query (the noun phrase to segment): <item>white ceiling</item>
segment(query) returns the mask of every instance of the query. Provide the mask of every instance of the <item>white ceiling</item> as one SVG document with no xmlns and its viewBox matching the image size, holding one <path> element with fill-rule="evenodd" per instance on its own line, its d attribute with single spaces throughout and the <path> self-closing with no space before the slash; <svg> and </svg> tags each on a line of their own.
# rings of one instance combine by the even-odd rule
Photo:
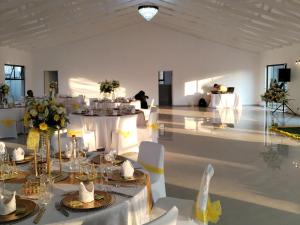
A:
<svg viewBox="0 0 300 225">
<path fill-rule="evenodd" d="M 87 38 L 134 24 L 144 22 L 137 12 L 137 7 L 144 3 L 150 3 L 159 6 L 159 13 L 150 23 L 191 35 L 246 50 L 257 52 L 289 45 L 300 42 L 300 0 L 147 0 L 28 0 L 0 0 L 0 46 L 7 46 L 25 49 L 49 47 Z"/>
</svg>

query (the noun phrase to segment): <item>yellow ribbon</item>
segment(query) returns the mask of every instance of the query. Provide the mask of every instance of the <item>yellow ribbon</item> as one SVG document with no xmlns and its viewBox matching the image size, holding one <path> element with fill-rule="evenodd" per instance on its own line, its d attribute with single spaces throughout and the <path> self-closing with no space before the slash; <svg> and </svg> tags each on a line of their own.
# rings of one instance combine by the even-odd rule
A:
<svg viewBox="0 0 300 225">
<path fill-rule="evenodd" d="M 76 103 L 73 103 L 72 105 L 72 109 L 75 110 L 81 109 L 80 108 L 80 104 Z"/>
<path fill-rule="evenodd" d="M 35 129 L 30 129 L 28 134 L 27 141 L 27 148 L 33 150 L 34 150 L 38 149 L 39 145 L 40 135 L 39 131 Z"/>
<path fill-rule="evenodd" d="M 130 131 L 125 131 L 119 130 L 118 133 L 120 134 L 125 138 L 129 138 L 132 134 L 132 132 Z"/>
<path fill-rule="evenodd" d="M 140 161 L 139 162 L 144 168 L 146 170 L 152 173 L 159 174 L 163 174 L 164 172 L 164 168 L 160 168 L 144 163 Z"/>
<path fill-rule="evenodd" d="M 82 135 L 82 131 L 80 130 L 73 130 L 71 129 L 67 131 L 67 135 L 70 137 L 72 137 L 74 135 L 77 137 L 81 137 Z"/>
<path fill-rule="evenodd" d="M 152 129 L 155 130 L 159 130 L 159 126 L 158 123 L 149 123 L 147 126 L 147 127 Z"/>
<path fill-rule="evenodd" d="M 206 223 L 210 222 L 212 223 L 216 223 L 219 221 L 221 214 L 222 216 L 222 211 L 221 204 L 219 200 L 217 201 L 211 202 L 210 198 L 208 198 L 207 206 L 206 211 L 203 212 L 201 209 L 199 209 L 197 201 L 195 204 L 195 219 L 202 222 L 202 223 Z"/>
<path fill-rule="evenodd" d="M 2 119 L 1 121 L 0 119 L 0 124 L 1 124 L 6 127 L 11 127 L 13 124 L 14 126 L 14 124 L 16 121 L 12 119 Z"/>
</svg>

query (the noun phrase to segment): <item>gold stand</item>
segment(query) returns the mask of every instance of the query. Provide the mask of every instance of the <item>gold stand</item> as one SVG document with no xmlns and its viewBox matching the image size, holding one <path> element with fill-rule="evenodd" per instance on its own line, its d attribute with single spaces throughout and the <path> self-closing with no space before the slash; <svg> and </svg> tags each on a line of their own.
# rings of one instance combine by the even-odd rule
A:
<svg viewBox="0 0 300 225">
<path fill-rule="evenodd" d="M 37 149 L 38 151 L 37 147 L 34 151 L 34 166 L 35 176 L 38 177 L 37 161 Z"/>
<path fill-rule="evenodd" d="M 58 143 L 59 157 L 59 162 L 60 170 L 59 170 L 61 174 L 62 172 L 62 157 L 61 144 L 60 133 L 60 129 L 58 129 Z"/>
<path fill-rule="evenodd" d="M 47 169 L 47 173 L 50 177 L 51 175 L 51 157 L 50 153 L 51 154 L 50 150 L 49 137 L 47 132 L 45 133 L 46 135 L 46 155 Z"/>
</svg>

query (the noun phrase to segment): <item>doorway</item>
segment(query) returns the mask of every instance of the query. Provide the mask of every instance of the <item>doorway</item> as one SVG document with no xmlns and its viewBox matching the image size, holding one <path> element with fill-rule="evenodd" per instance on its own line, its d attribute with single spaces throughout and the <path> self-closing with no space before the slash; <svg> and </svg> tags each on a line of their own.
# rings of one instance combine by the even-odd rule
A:
<svg viewBox="0 0 300 225">
<path fill-rule="evenodd" d="M 55 82 L 57 83 L 56 94 L 58 94 L 58 71 L 44 71 L 44 95 L 48 95 L 49 93 L 49 85 L 51 82 Z"/>
<path fill-rule="evenodd" d="M 172 106 L 172 79 L 173 71 L 159 71 L 158 75 L 159 91 L 159 106 Z"/>
</svg>

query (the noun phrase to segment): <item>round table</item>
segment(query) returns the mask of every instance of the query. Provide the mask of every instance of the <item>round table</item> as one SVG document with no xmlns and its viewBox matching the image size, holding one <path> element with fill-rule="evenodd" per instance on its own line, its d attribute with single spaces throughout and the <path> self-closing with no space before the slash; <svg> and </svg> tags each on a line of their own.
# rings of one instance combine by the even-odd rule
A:
<svg viewBox="0 0 300 225">
<path fill-rule="evenodd" d="M 60 212 L 55 209 L 55 203 L 60 201 L 66 193 L 77 191 L 79 187 L 79 181 L 75 179 L 70 183 L 71 178 L 54 184 L 54 195 L 49 204 L 47 205 L 45 213 L 39 224 L 86 224 L 91 225 L 95 224 L 108 225 L 140 225 L 149 221 L 149 208 L 152 203 L 150 199 L 151 195 L 151 188 L 149 191 L 150 183 L 149 176 L 146 174 L 145 184 L 138 184 L 134 186 L 127 187 L 121 185 L 117 187 L 110 185 L 106 185 L 100 184 L 95 181 L 95 190 L 110 186 L 112 191 L 129 194 L 128 195 L 134 196 L 130 198 L 114 194 L 115 201 L 111 206 L 102 209 L 85 212 L 80 212 L 68 210 L 70 216 L 66 217 Z M 6 181 L 5 188 L 11 191 L 19 190 L 24 180 L 19 180 Z M 23 225 L 32 224 L 35 217 L 35 215 L 20 221 L 19 223 Z M 21 166 L 21 169 L 27 170 L 29 163 L 25 166 Z M 134 167 L 141 168 L 139 164 L 133 162 Z M 68 170 L 68 166 L 64 162 L 64 171 Z M 58 165 L 55 162 L 53 166 Z M 91 155 L 95 156 L 96 152 Z"/>
</svg>

